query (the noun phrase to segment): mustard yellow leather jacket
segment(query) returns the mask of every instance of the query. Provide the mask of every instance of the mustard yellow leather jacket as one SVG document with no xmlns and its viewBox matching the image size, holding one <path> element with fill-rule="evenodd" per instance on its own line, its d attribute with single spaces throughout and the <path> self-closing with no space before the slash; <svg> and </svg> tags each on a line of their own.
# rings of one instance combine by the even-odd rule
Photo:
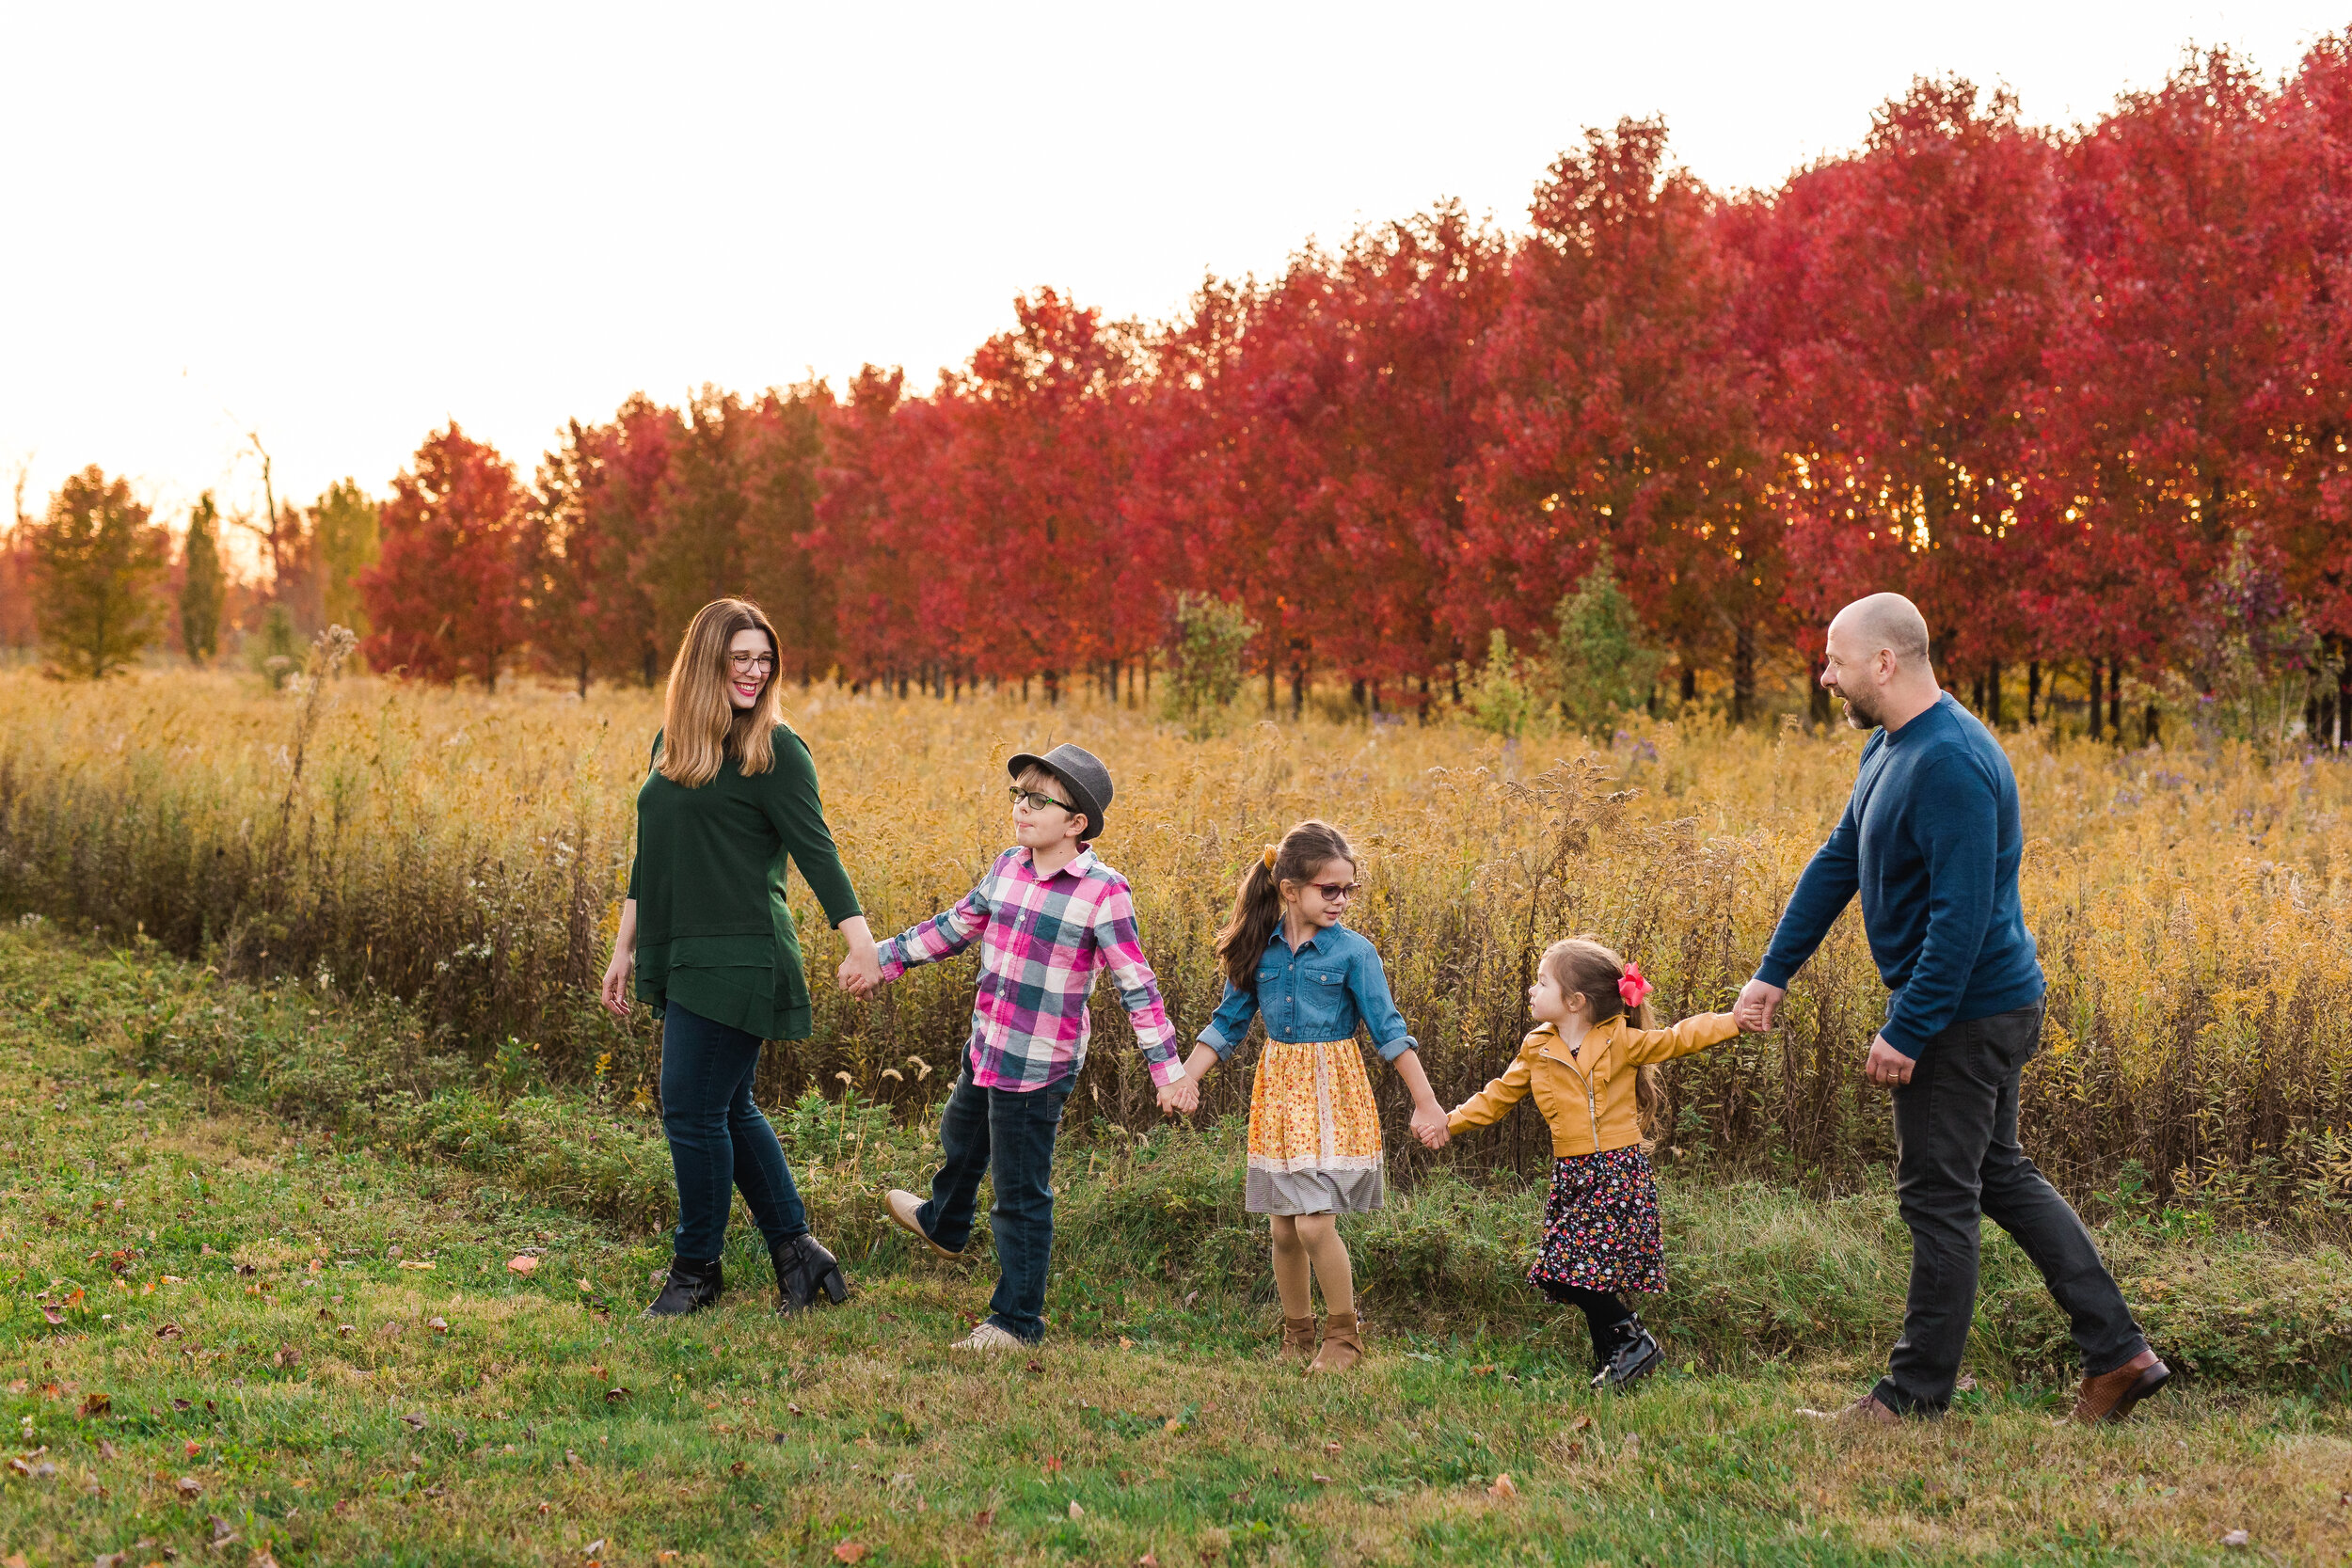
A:
<svg viewBox="0 0 2352 1568">
<path fill-rule="evenodd" d="M 1635 1101 L 1636 1069 L 1704 1050 L 1739 1033 L 1732 1013 L 1697 1015 L 1664 1030 L 1647 1031 L 1629 1027 L 1623 1016 L 1590 1028 L 1578 1053 L 1571 1053 L 1552 1024 L 1542 1023 L 1528 1035 L 1508 1069 L 1448 1117 L 1450 1132 L 1494 1124 L 1530 1092 L 1551 1131 L 1555 1157 L 1574 1156 L 1634 1146 L 1641 1141 Z"/>
</svg>

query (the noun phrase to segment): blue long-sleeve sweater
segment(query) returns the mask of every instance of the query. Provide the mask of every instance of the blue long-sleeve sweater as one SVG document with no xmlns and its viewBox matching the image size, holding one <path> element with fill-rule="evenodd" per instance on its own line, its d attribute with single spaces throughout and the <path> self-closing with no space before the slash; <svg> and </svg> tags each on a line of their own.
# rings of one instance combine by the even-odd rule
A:
<svg viewBox="0 0 2352 1568">
<path fill-rule="evenodd" d="M 1811 956 L 1847 903 L 1859 890 L 1867 937 L 1883 979 L 1893 994 L 1882 1034 L 1891 1047 L 1915 1060 L 1933 1037 L 1951 1025 L 2026 1006 L 2045 990 L 2033 938 L 2023 921 L 2018 879 L 2023 839 L 2018 791 L 2006 755 L 1983 725 L 1947 692 L 1930 708 L 1893 733 L 1882 730 L 1866 744 L 1849 805 L 1833 833 L 1805 867 L 1770 942 L 1757 977 L 1782 988 Z"/>
</svg>

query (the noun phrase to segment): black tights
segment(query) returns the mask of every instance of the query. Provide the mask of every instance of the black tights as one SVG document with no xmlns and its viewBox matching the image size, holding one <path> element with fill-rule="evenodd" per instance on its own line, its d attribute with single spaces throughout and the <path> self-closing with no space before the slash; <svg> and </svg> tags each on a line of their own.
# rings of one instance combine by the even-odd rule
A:
<svg viewBox="0 0 2352 1568">
<path fill-rule="evenodd" d="M 1537 1282 L 1544 1293 L 1556 1303 L 1580 1308 L 1586 1319 L 1597 1358 L 1605 1360 L 1615 1346 L 1621 1327 L 1635 1315 L 1615 1293 L 1544 1280 Z"/>
</svg>

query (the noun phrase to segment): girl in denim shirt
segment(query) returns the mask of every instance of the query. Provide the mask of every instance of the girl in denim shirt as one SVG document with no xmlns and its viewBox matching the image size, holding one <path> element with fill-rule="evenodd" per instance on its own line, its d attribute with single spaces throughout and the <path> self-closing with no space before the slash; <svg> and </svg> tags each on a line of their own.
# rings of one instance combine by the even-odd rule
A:
<svg viewBox="0 0 2352 1568">
<path fill-rule="evenodd" d="M 1312 819 L 1296 825 L 1246 873 L 1216 945 L 1226 980 L 1223 999 L 1184 1069 L 1195 1081 L 1230 1056 L 1261 1017 L 1268 1038 L 1257 1065 L 1250 1111 L 1246 1207 L 1270 1216 L 1274 1273 L 1284 1313 L 1282 1354 L 1310 1363 L 1309 1372 L 1344 1370 L 1363 1354 L 1348 1255 L 1335 1227 L 1336 1214 L 1377 1209 L 1383 1198 L 1383 1160 L 1377 1114 L 1355 1035 L 1360 1023 L 1406 1084 L 1414 1101 L 1413 1131 L 1433 1148 L 1446 1140 L 1445 1121 L 1371 942 L 1339 924 L 1359 886 L 1355 854 L 1337 829 Z M 1312 1283 L 1322 1286 L 1327 1314 L 1318 1350 Z"/>
</svg>

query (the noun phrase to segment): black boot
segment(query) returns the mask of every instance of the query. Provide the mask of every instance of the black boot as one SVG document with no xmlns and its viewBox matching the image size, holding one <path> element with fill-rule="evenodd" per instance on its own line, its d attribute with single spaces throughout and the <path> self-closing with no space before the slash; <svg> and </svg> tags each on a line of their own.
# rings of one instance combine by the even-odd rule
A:
<svg viewBox="0 0 2352 1568">
<path fill-rule="evenodd" d="M 717 1303 L 723 1288 L 720 1259 L 697 1263 L 674 1258 L 665 1285 L 652 1303 L 645 1308 L 645 1315 L 660 1317 L 686 1315 Z"/>
<path fill-rule="evenodd" d="M 804 1232 L 775 1245 L 771 1250 L 778 1287 L 777 1314 L 787 1317 L 812 1306 L 820 1291 L 835 1306 L 847 1299 L 847 1282 L 834 1255 L 809 1234 Z"/>
<path fill-rule="evenodd" d="M 1613 1389 L 1622 1391 L 1655 1370 L 1663 1359 L 1662 1348 L 1636 1315 L 1629 1315 L 1617 1327 L 1613 1345 L 1600 1357 L 1600 1368 L 1590 1385 L 1597 1391 Z"/>
</svg>

